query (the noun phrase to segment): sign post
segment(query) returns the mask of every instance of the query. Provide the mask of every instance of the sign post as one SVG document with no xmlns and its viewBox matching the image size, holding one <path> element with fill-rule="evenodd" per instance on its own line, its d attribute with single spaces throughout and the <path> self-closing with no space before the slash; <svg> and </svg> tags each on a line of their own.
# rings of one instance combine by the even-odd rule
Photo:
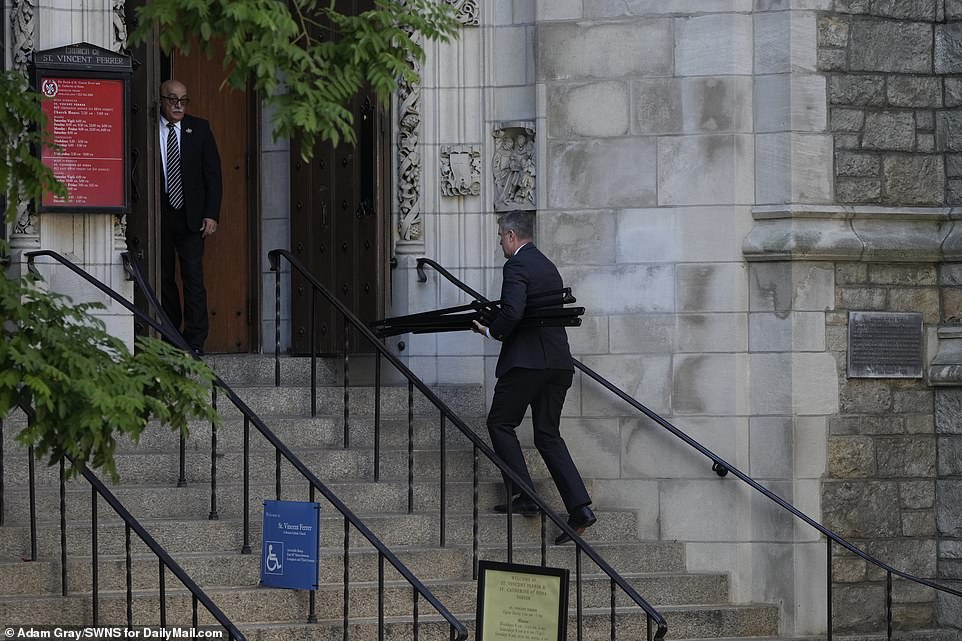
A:
<svg viewBox="0 0 962 641">
<path fill-rule="evenodd" d="M 66 185 L 69 194 L 64 199 L 45 192 L 41 199 L 39 212 L 82 213 L 86 212 L 128 214 L 129 153 L 128 136 L 130 81 L 133 70 L 132 58 L 91 44 L 82 43 L 34 53 L 32 65 L 34 87 L 42 94 L 41 108 L 46 117 L 45 137 L 55 142 L 56 148 L 42 147 L 39 152 L 41 162 L 50 168 L 58 180 Z"/>
<path fill-rule="evenodd" d="M 264 587 L 316 590 L 319 583 L 318 549 L 320 518 L 320 505 L 314 502 L 264 500 L 262 548 L 261 583 Z"/>
</svg>

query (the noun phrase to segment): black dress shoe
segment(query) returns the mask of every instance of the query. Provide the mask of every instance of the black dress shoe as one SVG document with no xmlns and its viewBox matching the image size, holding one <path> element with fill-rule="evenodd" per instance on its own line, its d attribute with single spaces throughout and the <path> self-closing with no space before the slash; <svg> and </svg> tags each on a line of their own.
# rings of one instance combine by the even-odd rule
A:
<svg viewBox="0 0 962 641">
<path fill-rule="evenodd" d="M 568 515 L 567 523 L 580 537 L 586 529 L 596 523 L 597 519 L 591 508 L 586 505 L 576 509 Z M 568 542 L 572 540 L 567 532 L 562 531 L 555 541 L 555 545 L 560 545 Z"/>
<path fill-rule="evenodd" d="M 528 517 L 535 516 L 539 513 L 540 509 L 534 501 L 526 497 L 514 497 L 511 504 L 513 514 L 521 514 Z M 498 504 L 494 506 L 494 511 L 500 513 L 507 513 L 508 509 L 507 504 Z"/>
</svg>

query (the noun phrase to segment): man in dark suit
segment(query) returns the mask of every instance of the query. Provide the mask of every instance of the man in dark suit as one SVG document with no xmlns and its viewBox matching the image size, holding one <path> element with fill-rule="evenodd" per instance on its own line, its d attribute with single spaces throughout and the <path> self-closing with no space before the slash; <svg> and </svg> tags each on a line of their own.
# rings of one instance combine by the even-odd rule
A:
<svg viewBox="0 0 962 641">
<path fill-rule="evenodd" d="M 568 523 L 579 535 L 597 521 L 590 507 L 591 499 L 560 433 L 559 424 L 565 397 L 573 378 L 572 360 L 564 327 L 518 327 L 529 301 L 548 292 L 563 288 L 563 281 L 556 267 L 533 243 L 534 214 L 524 212 L 511 212 L 502 216 L 498 223 L 500 244 L 507 261 L 504 266 L 500 310 L 488 327 L 475 320 L 473 330 L 502 342 L 496 370 L 497 381 L 487 423 L 494 450 L 529 486 L 533 486 L 515 430 L 522 421 L 527 408 L 531 406 L 535 443 L 559 491 L 569 515 Z M 537 506 L 529 497 L 517 493 L 507 499 L 512 502 L 512 511 L 531 516 L 537 513 Z M 559 544 L 569 541 L 570 537 L 562 531 L 554 543 Z M 495 511 L 506 512 L 508 505 L 495 505 Z M 505 475 L 505 486 L 512 486 Z"/>
<path fill-rule="evenodd" d="M 183 337 L 197 354 L 202 354 L 208 333 L 207 298 L 203 273 L 204 239 L 217 230 L 222 192 L 220 157 L 208 121 L 185 114 L 188 101 L 186 85 L 172 78 L 161 85 L 159 130 L 162 167 L 165 185 L 162 208 L 162 302 L 165 312 L 179 330 L 183 322 Z M 175 253 L 179 262 L 183 293 L 183 315 L 175 277 L 174 259 Z"/>
</svg>

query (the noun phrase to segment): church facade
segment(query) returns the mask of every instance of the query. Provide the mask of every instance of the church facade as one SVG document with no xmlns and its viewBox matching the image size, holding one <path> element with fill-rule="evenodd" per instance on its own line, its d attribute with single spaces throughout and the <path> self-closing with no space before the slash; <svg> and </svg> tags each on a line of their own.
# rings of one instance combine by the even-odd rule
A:
<svg viewBox="0 0 962 641">
<path fill-rule="evenodd" d="M 568 330 L 575 357 L 812 517 L 899 570 L 948 583 L 962 581 L 962 230 L 962 2 L 947 0 L 451 0 L 463 25 L 457 41 L 428 45 L 419 84 L 404 86 L 386 111 L 360 98 L 356 114 L 369 131 L 356 149 L 323 149 L 311 168 L 298 163 L 297 142 L 272 138 L 270 114 L 250 95 L 242 124 L 217 132 L 228 111 L 213 98 L 204 103 L 220 144 L 239 128 L 249 133 L 226 169 L 247 191 L 222 222 L 245 231 L 231 248 L 207 247 L 231 274 L 244 270 L 244 284 L 223 305 L 221 316 L 247 320 L 218 351 L 273 351 L 278 328 L 281 351 L 303 352 L 304 333 L 291 280 L 284 274 L 280 326 L 275 322 L 274 278 L 265 253 L 285 247 L 330 276 L 366 320 L 461 304 L 465 296 L 429 270 L 426 283 L 416 271 L 418 257 L 431 257 L 488 298 L 498 298 L 501 263 L 496 221 L 501 211 L 535 211 L 537 244 L 556 264 L 586 312 L 582 326 Z M 780 603 L 785 635 L 825 632 L 826 545 L 822 536 L 731 476 L 719 478 L 707 460 L 583 376 L 576 376 L 563 416 L 562 430 L 599 506 L 637 512 L 639 538 L 684 541 L 689 571 L 730 571 L 735 601 Z M 150 136 L 144 136 L 140 177 L 147 191 L 126 221 L 106 215 L 32 214 L 25 209 L 7 235 L 16 253 L 43 246 L 71 256 L 131 296 L 119 255 L 135 245 L 150 257 L 158 208 Z M 89 0 L 80 6 L 17 0 L 6 6 L 6 66 L 24 68 L 31 52 L 83 41 L 122 51 L 129 9 L 119 0 Z M 482 385 L 492 395 L 497 345 L 472 334 L 448 333 L 394 336 L 388 345 L 429 384 Z M 884 612 L 884 574 L 836 548 L 833 568 L 838 629 L 874 629 Z M 895 620 L 904 627 L 962 627 L 962 609 L 930 592 L 897 586 Z M 147 132 L 155 85 L 162 75 L 196 73 L 186 61 L 142 48 L 134 99 Z M 132 319 L 108 310 L 111 331 L 132 337 Z M 74 288 L 51 271 L 51 287 Z M 878 602 L 877 610 L 846 606 Z"/>
</svg>

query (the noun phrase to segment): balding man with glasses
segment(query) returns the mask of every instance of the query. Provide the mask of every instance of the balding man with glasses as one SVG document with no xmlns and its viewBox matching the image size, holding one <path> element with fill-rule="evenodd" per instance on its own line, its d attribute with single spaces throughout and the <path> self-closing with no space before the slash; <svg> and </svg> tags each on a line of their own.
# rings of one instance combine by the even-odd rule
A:
<svg viewBox="0 0 962 641">
<path fill-rule="evenodd" d="M 187 86 L 172 78 L 161 85 L 159 129 L 161 162 L 164 181 L 164 193 L 162 199 L 162 302 L 165 312 L 196 353 L 203 354 L 209 327 L 206 292 L 203 273 L 204 239 L 217 230 L 222 194 L 222 180 L 220 158 L 208 121 L 185 114 L 190 101 L 187 95 Z M 175 277 L 175 254 L 179 261 L 183 293 L 183 308 Z"/>
</svg>

